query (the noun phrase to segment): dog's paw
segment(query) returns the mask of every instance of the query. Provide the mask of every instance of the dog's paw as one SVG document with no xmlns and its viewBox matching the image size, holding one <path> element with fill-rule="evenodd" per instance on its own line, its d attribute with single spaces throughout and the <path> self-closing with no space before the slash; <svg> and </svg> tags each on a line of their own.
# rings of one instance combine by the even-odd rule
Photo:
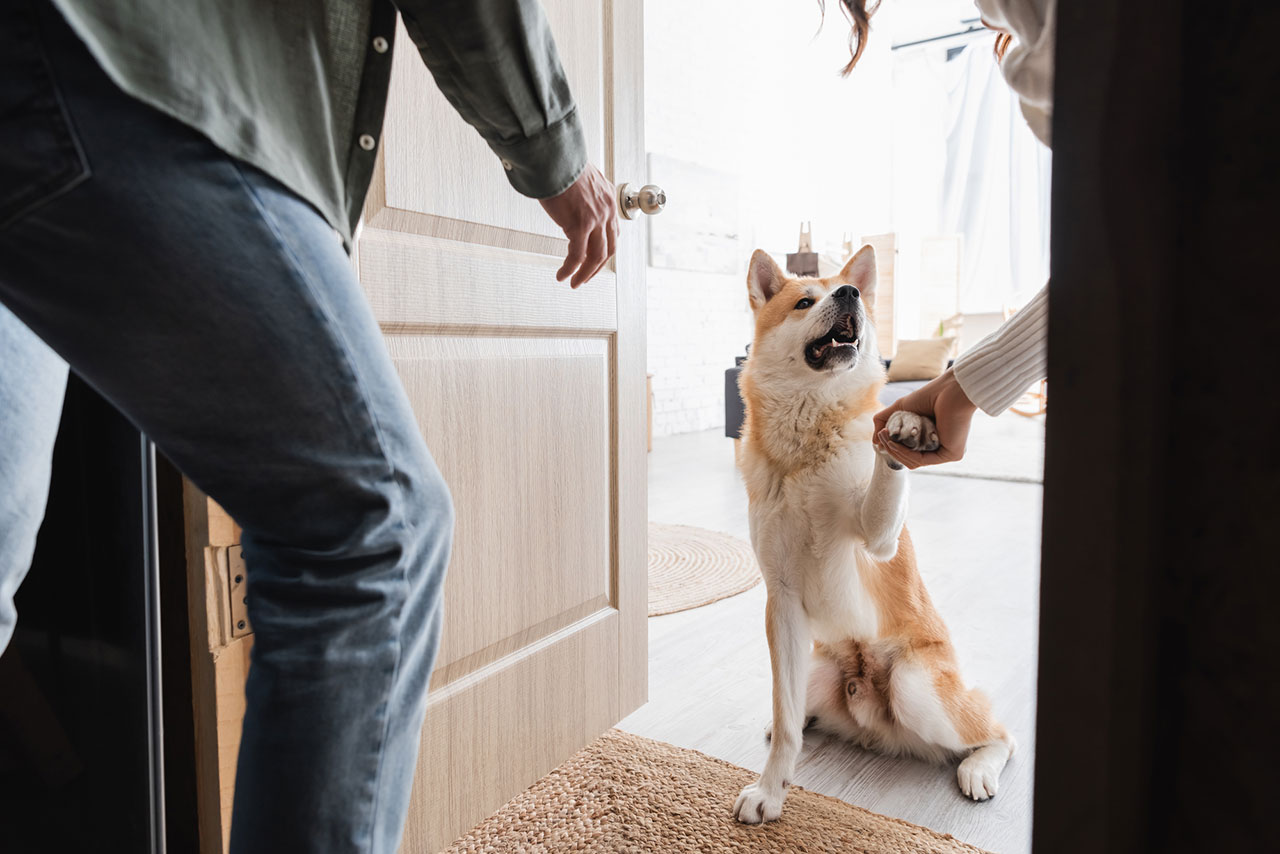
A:
<svg viewBox="0 0 1280 854">
<path fill-rule="evenodd" d="M 957 773 L 959 788 L 964 795 L 975 801 L 983 801 L 995 796 L 998 789 L 998 779 L 1004 763 L 996 763 L 982 756 L 980 751 L 971 755 L 960 763 Z"/>
<path fill-rule="evenodd" d="M 771 791 L 764 789 L 758 781 L 744 788 L 736 801 L 733 812 L 735 819 L 745 824 L 756 824 L 775 820 L 780 817 L 786 789 Z"/>
<path fill-rule="evenodd" d="M 886 425 L 887 432 L 892 440 L 910 449 L 921 452 L 931 452 L 941 447 L 935 422 L 929 417 L 899 409 L 891 415 Z"/>
</svg>

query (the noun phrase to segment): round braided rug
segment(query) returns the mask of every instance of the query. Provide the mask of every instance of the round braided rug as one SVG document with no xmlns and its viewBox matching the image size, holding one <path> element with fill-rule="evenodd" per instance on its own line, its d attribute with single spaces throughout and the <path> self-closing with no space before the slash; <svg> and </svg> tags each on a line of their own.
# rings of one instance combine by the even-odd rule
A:
<svg viewBox="0 0 1280 854">
<path fill-rule="evenodd" d="M 745 591 L 760 582 L 761 578 L 751 544 L 727 534 L 690 526 L 650 523 L 648 538 L 648 616 L 663 615 L 702 606 Z"/>
<path fill-rule="evenodd" d="M 780 820 L 752 827 L 735 822 L 730 811 L 741 788 L 758 777 L 754 772 L 702 754 L 613 729 L 565 762 L 446 849 L 445 854 L 514 854 L 518 852 L 597 852 L 613 854 L 707 854 L 754 852 L 873 854 L 980 854 L 982 850 L 945 835 L 793 786 L 789 791 Z"/>
</svg>

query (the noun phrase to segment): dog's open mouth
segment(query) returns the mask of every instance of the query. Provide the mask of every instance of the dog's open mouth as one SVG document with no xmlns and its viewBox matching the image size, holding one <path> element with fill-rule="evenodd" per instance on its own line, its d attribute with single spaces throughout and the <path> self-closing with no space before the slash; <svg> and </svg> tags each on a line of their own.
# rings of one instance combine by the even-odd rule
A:
<svg viewBox="0 0 1280 854">
<path fill-rule="evenodd" d="M 840 362 L 851 361 L 856 355 L 859 342 L 857 326 L 853 314 L 846 313 L 839 316 L 831 328 L 823 335 L 807 344 L 804 351 L 806 361 L 813 369 L 822 369 Z"/>
</svg>

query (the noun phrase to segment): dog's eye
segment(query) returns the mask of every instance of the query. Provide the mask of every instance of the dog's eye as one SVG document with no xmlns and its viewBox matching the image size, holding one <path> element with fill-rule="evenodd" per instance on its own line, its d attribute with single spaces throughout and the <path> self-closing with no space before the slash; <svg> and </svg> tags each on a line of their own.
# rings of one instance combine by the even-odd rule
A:
<svg viewBox="0 0 1280 854">
<path fill-rule="evenodd" d="M 814 304 L 814 300 L 806 297 L 798 301 L 794 307 L 795 310 L 803 310 L 809 308 Z"/>
</svg>

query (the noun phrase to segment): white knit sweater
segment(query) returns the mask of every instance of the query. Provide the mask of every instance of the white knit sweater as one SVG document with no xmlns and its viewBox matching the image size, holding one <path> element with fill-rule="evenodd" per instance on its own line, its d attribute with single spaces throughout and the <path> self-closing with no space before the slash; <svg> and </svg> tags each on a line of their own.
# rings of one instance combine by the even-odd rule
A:
<svg viewBox="0 0 1280 854">
<path fill-rule="evenodd" d="M 1048 308 L 1048 284 L 1033 299 L 1002 326 L 956 360 L 953 369 L 958 382 L 970 400 L 990 415 L 998 415 L 1011 407 L 1033 383 L 1046 377 L 1046 351 Z"/>
<path fill-rule="evenodd" d="M 1048 321 L 1048 288 L 1047 284 L 1033 299 L 997 330 L 957 359 L 954 366 L 955 376 L 968 397 L 985 412 L 995 416 L 1008 409 L 1033 383 L 1045 377 Z M 1050 145 L 1051 138 L 1056 0 L 974 0 L 986 25 L 1012 34 L 1015 39 L 1001 62 L 1001 69 L 1009 85 L 1020 98 L 1022 111 L 1031 129 L 1044 144 Z"/>
</svg>

